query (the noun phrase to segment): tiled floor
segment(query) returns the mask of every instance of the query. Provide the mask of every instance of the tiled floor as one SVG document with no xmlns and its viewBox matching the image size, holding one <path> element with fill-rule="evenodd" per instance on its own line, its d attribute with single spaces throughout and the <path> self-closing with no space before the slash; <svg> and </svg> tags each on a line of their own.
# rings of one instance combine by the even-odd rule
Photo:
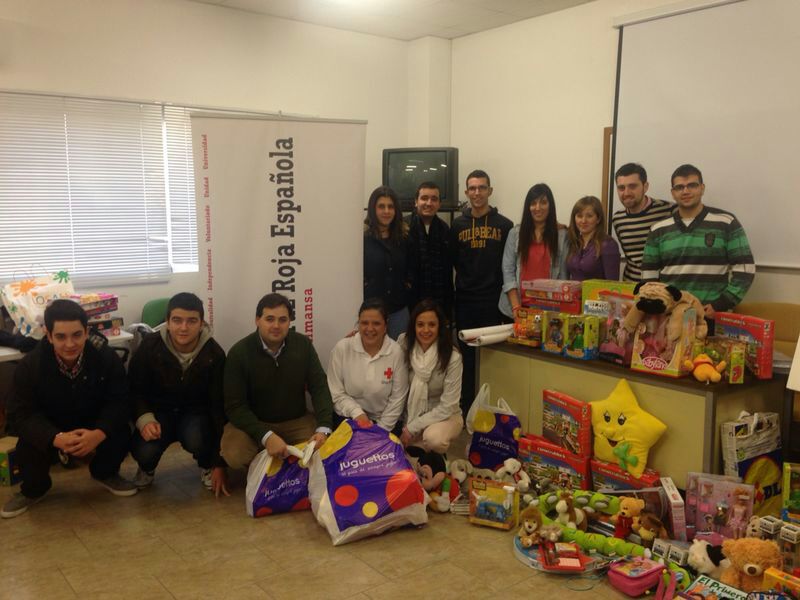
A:
<svg viewBox="0 0 800 600">
<path fill-rule="evenodd" d="M 243 480 L 239 480 L 231 497 L 218 500 L 199 483 L 199 472 L 191 457 L 174 444 L 163 458 L 153 486 L 131 498 L 115 498 L 91 480 L 85 467 L 69 471 L 53 466 L 54 487 L 43 501 L 18 518 L 0 521 L 0 599 L 127 598 L 154 600 L 163 598 L 298 599 L 330 598 L 377 599 L 491 599 L 519 597 L 554 598 L 622 598 L 603 581 L 542 575 L 519 563 L 512 554 L 512 534 L 470 525 L 464 516 L 431 514 L 429 525 L 419 529 L 405 529 L 335 548 L 310 511 L 253 519 L 245 513 Z M 123 474 L 131 477 L 136 468 L 129 458 L 123 466 Z M 0 502 L 4 502 L 17 488 L 0 488 Z"/>
</svg>

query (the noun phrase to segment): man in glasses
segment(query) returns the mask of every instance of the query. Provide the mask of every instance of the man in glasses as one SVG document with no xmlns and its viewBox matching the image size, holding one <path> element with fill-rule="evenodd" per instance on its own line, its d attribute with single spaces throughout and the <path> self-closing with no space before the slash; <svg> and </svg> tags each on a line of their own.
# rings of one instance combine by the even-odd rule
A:
<svg viewBox="0 0 800 600">
<path fill-rule="evenodd" d="M 651 228 L 656 223 L 670 216 L 675 205 L 667 201 L 647 196 L 649 185 L 646 171 L 642 165 L 634 163 L 627 163 L 620 167 L 615 174 L 615 180 L 618 196 L 623 208 L 614 213 L 612 221 L 615 232 L 626 258 L 626 263 L 623 275 L 623 280 L 637 282 L 641 281 L 641 266 L 644 247 Z"/>
<path fill-rule="evenodd" d="M 742 226 L 732 213 L 703 205 L 702 199 L 705 189 L 702 174 L 697 167 L 686 163 L 675 170 L 671 179 L 671 189 L 677 208 L 673 215 L 655 224 L 646 242 L 642 264 L 642 281 L 662 281 L 693 294 L 704 304 L 706 319 L 713 319 L 716 312 L 730 310 L 742 301 L 754 278 L 755 265 L 746 234 Z"/>
<path fill-rule="evenodd" d="M 460 330 L 497 325 L 506 320 L 497 307 L 503 283 L 501 266 L 504 247 L 513 223 L 488 204 L 492 191 L 489 175 L 485 171 L 476 170 L 467 175 L 465 192 L 469 202 L 469 209 L 455 219 L 450 230 L 450 250 L 452 263 L 456 270 L 455 291 L 455 310 L 456 326 Z M 463 362 L 461 406 L 465 416 L 475 396 L 475 349 L 459 341 Z"/>
</svg>

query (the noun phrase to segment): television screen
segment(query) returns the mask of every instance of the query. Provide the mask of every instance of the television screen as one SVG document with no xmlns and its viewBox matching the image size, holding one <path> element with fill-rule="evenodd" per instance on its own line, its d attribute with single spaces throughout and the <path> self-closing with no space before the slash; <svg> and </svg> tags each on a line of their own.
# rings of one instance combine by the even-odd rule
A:
<svg viewBox="0 0 800 600">
<path fill-rule="evenodd" d="M 399 195 L 404 211 L 413 207 L 417 186 L 424 181 L 432 181 L 439 185 L 443 207 L 458 205 L 457 190 L 457 148 L 401 148 L 384 150 L 384 184 L 392 188 Z"/>
</svg>

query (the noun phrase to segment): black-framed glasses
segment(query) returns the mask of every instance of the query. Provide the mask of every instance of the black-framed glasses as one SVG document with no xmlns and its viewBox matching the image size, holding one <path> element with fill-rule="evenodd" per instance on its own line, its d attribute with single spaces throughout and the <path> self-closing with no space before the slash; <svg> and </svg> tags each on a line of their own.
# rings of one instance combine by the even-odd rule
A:
<svg viewBox="0 0 800 600">
<path fill-rule="evenodd" d="M 683 192 L 685 188 L 686 189 L 692 191 L 698 190 L 702 183 L 696 182 L 692 182 L 685 184 L 677 184 L 672 186 L 672 191 L 679 193 Z"/>
</svg>

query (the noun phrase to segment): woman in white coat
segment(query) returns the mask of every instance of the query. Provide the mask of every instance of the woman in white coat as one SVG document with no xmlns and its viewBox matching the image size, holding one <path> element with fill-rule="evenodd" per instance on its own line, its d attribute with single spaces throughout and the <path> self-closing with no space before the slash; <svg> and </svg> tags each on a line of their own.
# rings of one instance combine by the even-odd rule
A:
<svg viewBox="0 0 800 600">
<path fill-rule="evenodd" d="M 460 434 L 463 424 L 460 406 L 462 363 L 461 355 L 453 346 L 451 332 L 442 309 L 436 302 L 430 299 L 424 299 L 412 311 L 407 332 L 399 337 L 398 342 L 404 351 L 409 371 L 410 386 L 405 423 L 400 437 L 404 446 L 419 446 L 430 452 L 444 454 L 453 440 Z"/>
</svg>

